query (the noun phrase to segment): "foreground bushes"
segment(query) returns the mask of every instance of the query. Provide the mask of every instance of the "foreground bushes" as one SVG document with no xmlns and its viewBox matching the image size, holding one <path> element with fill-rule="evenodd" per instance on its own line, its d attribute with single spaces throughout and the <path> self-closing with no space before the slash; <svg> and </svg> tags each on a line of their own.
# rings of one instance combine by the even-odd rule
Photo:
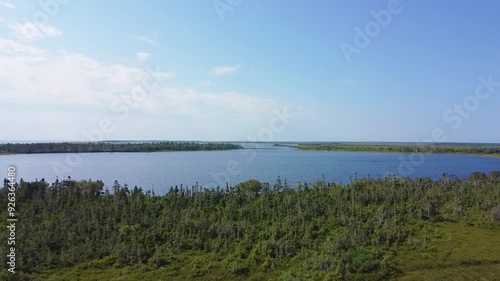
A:
<svg viewBox="0 0 500 281">
<path fill-rule="evenodd" d="M 279 179 L 274 185 L 251 180 L 235 186 L 209 190 L 196 186 L 190 188 L 174 187 L 165 195 L 157 196 L 136 187 L 132 189 L 115 183 L 112 191 L 108 191 L 100 181 L 63 181 L 50 184 L 44 181 L 21 182 L 16 192 L 19 222 L 17 231 L 18 247 L 18 271 L 28 274 L 53 268 L 67 267 L 89 262 L 88 267 L 119 267 L 136 264 L 163 267 L 178 263 L 179 256 L 191 255 L 194 261 L 197 257 L 196 253 L 206 253 L 214 256 L 212 270 L 221 270 L 233 276 L 250 276 L 256 271 L 283 269 L 283 278 L 369 280 L 382 280 L 401 273 L 394 258 L 399 248 L 405 245 L 425 224 L 442 221 L 451 221 L 497 228 L 500 205 L 500 179 L 497 172 L 487 174 L 473 174 L 466 182 L 444 176 L 439 182 L 426 179 L 403 179 L 395 178 L 358 180 L 346 187 L 332 184 L 318 183 L 311 187 L 300 184 L 293 188 L 283 185 Z M 5 186 L 0 192 L 1 206 L 8 206 Z M 7 217 L 6 209 L 1 207 L 0 218 L 4 225 Z M 203 276 L 204 272 L 198 267 L 193 267 L 193 275 Z M 2 240 L 7 242 L 6 233 L 2 231 Z M 5 256 L 1 256 L 0 261 L 5 264 Z"/>
</svg>

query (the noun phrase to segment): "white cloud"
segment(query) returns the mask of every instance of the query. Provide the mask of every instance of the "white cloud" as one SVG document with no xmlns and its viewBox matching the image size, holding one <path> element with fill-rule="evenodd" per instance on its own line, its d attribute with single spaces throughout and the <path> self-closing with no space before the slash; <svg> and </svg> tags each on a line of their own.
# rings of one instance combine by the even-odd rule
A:
<svg viewBox="0 0 500 281">
<path fill-rule="evenodd" d="M 212 70 L 212 74 L 215 75 L 219 76 L 234 72 L 238 70 L 239 68 L 239 66 L 221 66 L 217 67 L 214 67 Z"/>
<path fill-rule="evenodd" d="M 13 9 L 17 8 L 14 5 L 9 2 L 5 1 L 0 1 L 0 5 L 4 6 L 6 8 Z"/>
<path fill-rule="evenodd" d="M 153 46 L 157 46 L 158 45 L 157 41 L 149 36 L 145 35 L 133 35 L 129 38 L 140 41 L 144 43 L 146 43 Z"/>
<path fill-rule="evenodd" d="M 204 80 L 206 81 L 202 81 L 200 84 L 200 86 L 205 87 L 207 87 L 211 85 L 212 83 L 212 81 L 208 80 Z"/>
<path fill-rule="evenodd" d="M 112 65 L 104 64 L 86 56 L 70 52 L 60 52 L 56 54 L 51 54 L 33 47 L 10 40 L 0 40 L 0 79 L 5 82 L 0 88 L 2 93 L 0 100 L 4 98 L 8 101 L 22 101 L 26 103 L 72 104 L 79 105 L 101 105 L 109 106 L 116 95 L 129 94 L 134 87 L 141 84 L 141 79 L 150 73 L 146 70 L 120 65 Z M 152 74 L 158 80 L 165 80 L 174 77 L 172 73 L 156 71 Z"/>
<path fill-rule="evenodd" d="M 13 40 L 9 40 L 1 39 L 0 37 L 0 54 L 2 53 L 6 54 L 15 55 L 20 55 L 25 54 L 23 55 L 37 56 L 41 56 L 45 55 L 45 51 L 36 48 L 29 45 L 24 44 L 17 42 Z"/>
<path fill-rule="evenodd" d="M 11 24 L 8 26 L 11 32 L 13 32 L 16 37 L 21 40 L 28 42 L 32 42 L 36 40 L 42 39 L 46 37 L 53 37 L 62 35 L 62 32 L 56 28 L 50 25 L 46 24 L 36 24 L 29 21 L 21 25 L 20 23 Z"/>
<path fill-rule="evenodd" d="M 170 79 L 176 76 L 175 75 L 175 74 L 167 72 L 156 72 L 152 74 L 156 79 L 165 80 Z"/>
<path fill-rule="evenodd" d="M 150 53 L 144 52 L 138 52 L 136 55 L 136 59 L 137 61 L 142 63 L 144 62 L 150 57 Z"/>
<path fill-rule="evenodd" d="M 280 104 L 269 98 L 242 94 L 234 92 L 216 93 L 201 92 L 193 88 L 187 87 L 163 87 L 155 97 L 155 103 L 158 110 L 166 111 L 171 114 L 178 115 L 204 117 L 210 117 L 226 115 L 234 115 L 235 119 L 240 119 L 246 116 L 252 119 L 258 119 L 271 113 L 273 108 L 278 107 Z"/>
<path fill-rule="evenodd" d="M 0 21 L 3 21 L 4 20 L 0 15 Z"/>
<path fill-rule="evenodd" d="M 82 130 L 89 130 L 97 128 L 101 118 L 110 118 L 117 127 L 112 133 L 106 134 L 105 138 L 138 139 L 156 138 L 173 139 L 245 139 L 258 133 L 259 129 L 268 127 L 274 111 L 283 108 L 283 104 L 272 99 L 255 95 L 232 92 L 218 93 L 197 90 L 197 86 L 170 86 L 168 82 L 175 74 L 156 69 L 152 70 L 136 68 L 117 64 L 106 64 L 84 55 L 71 52 L 52 53 L 10 40 L 0 40 L 0 119 L 13 114 L 26 113 L 12 129 L 11 134 L 26 139 L 76 139 L 85 140 Z M 113 111 L 111 107 L 115 102 L 130 100 L 132 89 L 144 83 L 143 77 L 149 77 L 148 84 L 161 81 L 152 91 L 146 91 L 148 97 L 143 101 L 129 107 L 130 113 L 125 121 L 119 118 L 122 113 Z"/>
</svg>

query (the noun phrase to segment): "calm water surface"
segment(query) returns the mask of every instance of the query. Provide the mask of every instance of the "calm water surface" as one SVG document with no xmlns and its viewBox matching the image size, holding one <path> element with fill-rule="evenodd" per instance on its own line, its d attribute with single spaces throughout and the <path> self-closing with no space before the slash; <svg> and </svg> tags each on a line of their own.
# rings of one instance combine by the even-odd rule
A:
<svg viewBox="0 0 500 281">
<path fill-rule="evenodd" d="M 7 167 L 12 164 L 17 165 L 17 179 L 32 180 L 44 178 L 50 182 L 70 176 L 74 179 L 100 179 L 110 188 L 115 180 L 132 187 L 136 185 L 145 189 L 154 188 L 156 193 L 164 193 L 172 186 L 183 184 L 189 186 L 198 183 L 204 187 L 225 186 L 226 181 L 231 185 L 253 178 L 273 184 L 279 176 L 283 182 L 286 178 L 288 185 L 295 185 L 298 181 L 311 183 L 324 177 L 327 182 L 348 183 L 350 178 L 371 176 L 375 177 L 391 174 L 399 176 L 440 178 L 443 172 L 462 178 L 475 171 L 487 172 L 500 169 L 500 158 L 493 158 L 464 155 L 448 155 L 430 154 L 411 158 L 409 154 L 395 154 L 351 152 L 301 151 L 288 148 L 277 148 L 267 144 L 244 144 L 251 149 L 226 151 L 161 152 L 145 153 L 92 153 L 70 154 L 53 154 L 9 155 L 0 156 L 0 167 L 6 175 L 1 177 L 6 177 Z"/>
</svg>

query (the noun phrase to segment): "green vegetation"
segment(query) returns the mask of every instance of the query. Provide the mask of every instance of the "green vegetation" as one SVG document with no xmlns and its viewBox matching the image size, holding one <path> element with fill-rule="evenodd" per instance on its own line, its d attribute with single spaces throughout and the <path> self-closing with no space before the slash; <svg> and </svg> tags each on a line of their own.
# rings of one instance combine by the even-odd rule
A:
<svg viewBox="0 0 500 281">
<path fill-rule="evenodd" d="M 76 153 L 99 152 L 147 152 L 170 151 L 185 151 L 208 150 L 219 150 L 242 149 L 243 147 L 237 144 L 223 143 L 205 143 L 183 142 L 154 142 L 150 143 L 102 142 L 97 142 L 75 143 L 66 142 L 62 143 L 36 143 L 22 144 L 18 143 L 0 144 L 0 154 L 22 154 L 45 153 Z"/>
<path fill-rule="evenodd" d="M 302 144 L 293 147 L 303 150 L 315 150 L 338 151 L 369 152 L 380 152 L 389 153 L 393 152 L 404 153 L 431 153 L 454 154 L 470 154 L 500 157 L 500 145 L 469 145 L 447 144 L 365 144 L 351 143 L 353 144 L 345 143 L 333 143 L 331 144 Z M 276 144 L 278 146 L 282 146 L 284 145 Z"/>
<path fill-rule="evenodd" d="M 18 223 L 17 230 L 17 275 L 0 271 L 0 280 L 288 280 L 385 280 L 391 278 L 415 280 L 424 275 L 430 280 L 442 280 L 454 273 L 454 280 L 495 280 L 500 270 L 500 171 L 488 174 L 474 173 L 465 181 L 443 175 L 442 180 L 394 178 L 357 180 L 345 187 L 320 181 L 313 185 L 301 184 L 291 187 L 279 180 L 272 185 L 252 179 L 234 186 L 207 190 L 199 187 L 173 187 L 164 195 L 160 196 L 115 182 L 111 192 L 106 189 L 101 181 L 60 181 L 50 184 L 44 181 L 20 182 L 16 192 Z M 0 208 L 0 227 L 5 229 L 7 214 L 6 208 Z M 0 205 L 7 206 L 6 184 L 0 191 Z M 7 233 L 2 231 L 0 240 L 7 241 Z M 6 264 L 6 257 L 2 254 L 0 263 Z M 0 245 L 5 253 L 6 242 Z"/>
<path fill-rule="evenodd" d="M 427 229 L 427 236 L 423 235 L 426 241 L 426 245 L 412 251 L 401 252 L 398 261 L 401 266 L 403 271 L 407 273 L 399 279 L 404 280 L 448 280 L 452 275 L 454 280 L 500 280 L 500 236 L 500 232 L 496 229 L 472 227 L 464 224 L 444 223 L 432 224 L 432 229 Z"/>
</svg>

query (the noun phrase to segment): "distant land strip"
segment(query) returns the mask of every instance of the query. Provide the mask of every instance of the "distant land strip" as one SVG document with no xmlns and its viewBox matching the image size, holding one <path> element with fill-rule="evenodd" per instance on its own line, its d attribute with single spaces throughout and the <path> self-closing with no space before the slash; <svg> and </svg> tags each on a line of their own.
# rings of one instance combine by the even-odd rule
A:
<svg viewBox="0 0 500 281">
<path fill-rule="evenodd" d="M 241 145 L 229 143 L 219 143 L 171 142 L 134 143 L 88 142 L 62 142 L 60 143 L 16 143 L 0 144 L 0 155 L 11 154 L 63 153 L 87 153 L 110 152 L 150 152 L 173 151 L 201 151 L 220 150 L 243 149 Z"/>
<path fill-rule="evenodd" d="M 407 144 L 409 145 L 401 144 L 350 144 L 341 143 L 337 144 L 307 144 L 289 145 L 277 144 L 274 146 L 284 146 L 297 148 L 301 150 L 339 151 L 356 152 L 372 152 L 395 153 L 421 153 L 444 154 L 469 154 L 496 157 L 500 157 L 500 145 L 488 145 L 442 144 Z"/>
</svg>

